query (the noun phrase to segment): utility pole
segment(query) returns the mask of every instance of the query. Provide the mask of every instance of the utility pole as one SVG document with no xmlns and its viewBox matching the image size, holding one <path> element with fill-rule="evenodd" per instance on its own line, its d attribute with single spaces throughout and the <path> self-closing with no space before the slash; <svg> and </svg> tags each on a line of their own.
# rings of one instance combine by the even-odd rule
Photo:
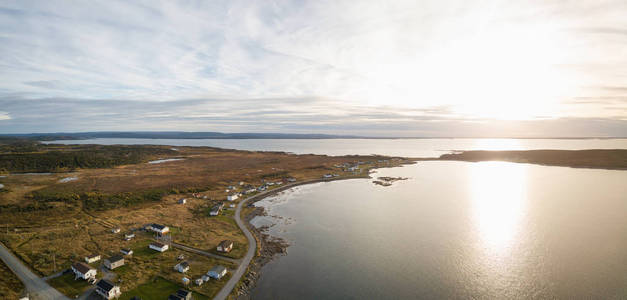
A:
<svg viewBox="0 0 627 300">
<path fill-rule="evenodd" d="M 56 252 L 53 252 L 53 272 L 56 273 L 56 262 L 55 255 L 56 257 Z"/>
</svg>

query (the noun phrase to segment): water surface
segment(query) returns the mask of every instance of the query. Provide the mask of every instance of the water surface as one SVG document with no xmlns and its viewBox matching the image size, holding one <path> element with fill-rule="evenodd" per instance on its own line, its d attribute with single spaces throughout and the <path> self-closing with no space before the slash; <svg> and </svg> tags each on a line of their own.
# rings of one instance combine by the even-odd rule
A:
<svg viewBox="0 0 627 300">
<path fill-rule="evenodd" d="M 380 170 L 378 176 L 404 176 L 411 180 L 396 182 L 392 187 L 381 187 L 360 179 L 304 186 L 257 203 L 281 218 L 258 217 L 252 221 L 257 225 L 276 223 L 270 230 L 271 235 L 283 237 L 291 243 L 286 256 L 282 256 L 266 265 L 253 295 L 253 299 L 418 299 L 477 298 L 482 299 L 573 298 L 624 299 L 627 295 L 627 171 L 579 169 L 496 162 L 469 163 L 463 162 L 424 162 L 411 166 Z"/>
<path fill-rule="evenodd" d="M 47 143 L 80 144 L 147 144 L 181 146 L 208 146 L 222 148 L 255 151 L 281 151 L 302 154 L 351 155 L 355 154 L 362 155 L 378 154 L 392 156 L 417 157 L 436 157 L 454 150 L 516 150 L 549 149 L 575 150 L 588 149 L 627 149 L 627 139 L 138 139 L 116 138 L 102 138 L 100 139 L 53 141 Z"/>
</svg>

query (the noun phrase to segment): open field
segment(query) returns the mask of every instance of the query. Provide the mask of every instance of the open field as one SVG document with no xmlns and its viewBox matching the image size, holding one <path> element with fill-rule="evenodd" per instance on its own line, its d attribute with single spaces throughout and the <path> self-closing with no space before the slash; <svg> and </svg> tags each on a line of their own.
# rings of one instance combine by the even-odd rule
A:
<svg viewBox="0 0 627 300">
<path fill-rule="evenodd" d="M 0 195 L 0 240 L 37 273 L 46 276 L 68 268 L 75 261 L 83 260 L 84 256 L 96 253 L 106 257 L 119 253 L 121 248 L 131 248 L 136 253 L 128 259 L 125 266 L 113 271 L 124 293 L 159 277 L 180 284 L 182 275 L 173 270 L 178 254 L 185 254 L 191 265 L 190 275 L 192 280 L 205 273 L 214 265 L 221 264 L 230 269 L 237 267 L 229 262 L 177 250 L 158 253 L 146 247 L 154 236 L 139 229 L 150 222 L 170 226 L 172 241 L 212 253 L 219 242 L 227 239 L 235 242 L 234 250 L 225 256 L 233 258 L 242 258 L 247 248 L 247 240 L 234 222 L 233 211 L 228 205 L 239 201 L 225 202 L 228 193 L 239 192 L 270 182 L 285 182 L 287 177 L 299 181 L 321 178 L 325 174 L 335 174 L 340 177 L 366 176 L 371 168 L 398 165 L 407 161 L 380 157 L 358 156 L 331 157 L 322 155 L 296 155 L 274 152 L 255 152 L 227 150 L 204 147 L 177 147 L 177 151 L 165 146 L 164 151 L 175 151 L 175 155 L 145 156 L 152 160 L 175 158 L 183 159 L 151 164 L 146 162 L 105 168 L 73 169 L 71 173 L 18 174 L 4 173 L 0 181 L 6 187 Z M 211 298 L 229 278 L 207 283 L 200 287 L 190 287 L 194 291 Z M 74 296 L 82 288 L 62 276 L 51 283 L 70 296 Z M 209 208 L 224 201 L 226 205 L 220 216 L 209 216 Z M 57 151 L 80 152 L 80 146 L 73 146 L 68 149 L 53 145 Z M 356 165 L 359 161 L 361 170 L 356 172 L 345 171 L 345 165 Z M 133 232 L 137 235 L 131 241 L 124 241 L 124 233 Z M 121 228 L 120 233 L 112 233 L 111 228 Z M 178 204 L 180 198 L 186 198 L 188 203 Z M 162 146 L 146 146 L 153 150 Z M 90 145 L 86 151 L 93 151 Z"/>
<path fill-rule="evenodd" d="M 71 298 L 75 298 L 79 296 L 92 285 L 83 280 L 74 280 L 75 276 L 74 273 L 69 272 L 61 276 L 48 280 L 48 283 L 53 287 Z"/>
<path fill-rule="evenodd" d="M 552 166 L 562 166 L 580 168 L 613 169 L 618 170 L 623 170 L 627 169 L 627 150 L 623 149 L 597 149 L 595 150 L 539 150 L 517 151 L 465 151 L 457 153 L 442 155 L 438 160 L 453 160 L 477 162 L 480 161 L 501 161 L 536 164 Z"/>
<path fill-rule="evenodd" d="M 4 263 L 0 259 L 0 299 L 17 299 L 20 294 L 20 292 L 24 289 L 24 285 L 20 281 Z"/>
</svg>

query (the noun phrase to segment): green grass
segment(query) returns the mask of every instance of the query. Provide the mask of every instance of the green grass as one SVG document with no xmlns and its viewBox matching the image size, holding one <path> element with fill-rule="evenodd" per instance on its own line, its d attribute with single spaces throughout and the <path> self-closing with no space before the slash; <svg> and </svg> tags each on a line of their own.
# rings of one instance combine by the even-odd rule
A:
<svg viewBox="0 0 627 300">
<path fill-rule="evenodd" d="M 69 273 L 49 280 L 48 282 L 50 285 L 69 297 L 74 298 L 82 294 L 90 285 L 89 283 L 84 280 L 80 279 L 75 280 L 74 277 L 75 277 L 74 273 Z"/>
<path fill-rule="evenodd" d="M 182 285 L 169 281 L 161 277 L 155 277 L 149 282 L 141 285 L 132 290 L 123 293 L 120 299 L 125 300 L 132 298 L 134 296 L 139 296 L 143 300 L 162 299 L 166 299 L 169 294 L 175 293 L 179 289 L 184 288 Z M 197 293 L 193 293 L 193 298 L 196 300 L 208 300 L 209 298 L 203 295 Z"/>
<path fill-rule="evenodd" d="M 148 240 L 140 240 L 134 244 L 130 247 L 133 251 L 133 257 L 142 258 L 152 258 L 160 255 L 161 253 L 155 250 L 149 248 L 149 244 L 153 242 L 154 241 Z"/>
</svg>

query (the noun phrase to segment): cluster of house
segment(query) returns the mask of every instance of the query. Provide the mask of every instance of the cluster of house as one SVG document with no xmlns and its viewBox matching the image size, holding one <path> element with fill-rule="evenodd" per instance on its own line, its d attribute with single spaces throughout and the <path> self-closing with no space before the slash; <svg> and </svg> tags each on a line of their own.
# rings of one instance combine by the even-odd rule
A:
<svg viewBox="0 0 627 300">
<path fill-rule="evenodd" d="M 216 279 L 220 279 L 226 275 L 227 271 L 226 267 L 222 266 L 215 266 L 205 274 L 198 278 L 194 280 L 194 283 L 199 286 L 207 282 L 212 278 Z M 234 243 L 228 240 L 223 240 L 217 247 L 217 251 L 227 253 L 233 249 Z M 174 266 L 174 270 L 175 270 L 181 273 L 185 273 L 189 271 L 190 267 L 189 263 L 186 261 L 182 261 Z M 183 277 L 182 280 L 184 284 L 189 284 L 190 279 L 186 277 Z"/>
<path fill-rule="evenodd" d="M 100 261 L 101 256 L 96 254 L 85 257 L 85 262 L 77 262 L 71 265 L 71 269 L 75 275 L 75 279 L 82 279 L 87 281 L 92 284 L 96 283 L 95 291 L 100 295 L 106 299 L 111 299 L 119 297 L 121 294 L 119 286 L 105 279 L 101 279 L 96 284 L 97 269 L 87 264 Z M 124 265 L 124 257 L 117 255 L 104 260 L 104 265 L 111 270 Z"/>
<path fill-rule="evenodd" d="M 194 283 L 199 286 L 200 286 L 207 282 L 212 278 L 218 280 L 225 276 L 227 274 L 227 270 L 226 267 L 218 265 L 209 270 L 206 274 L 202 275 L 201 277 L 194 280 Z M 187 284 L 190 280 L 188 278 L 184 277 L 183 278 L 183 282 Z"/>
</svg>

